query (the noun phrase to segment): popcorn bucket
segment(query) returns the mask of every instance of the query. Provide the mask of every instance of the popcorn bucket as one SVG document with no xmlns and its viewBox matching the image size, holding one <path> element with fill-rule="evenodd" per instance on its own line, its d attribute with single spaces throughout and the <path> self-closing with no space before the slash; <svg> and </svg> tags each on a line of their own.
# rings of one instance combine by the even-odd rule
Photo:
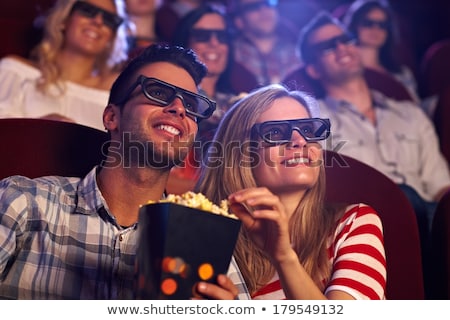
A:
<svg viewBox="0 0 450 320">
<path fill-rule="evenodd" d="M 136 260 L 136 295 L 138 299 L 189 299 L 196 296 L 195 288 L 196 282 L 203 281 L 215 283 L 218 274 L 226 274 L 234 249 L 241 224 L 239 220 L 229 217 L 172 203 L 163 202 L 144 205 L 140 208 L 138 230 L 139 237 Z"/>
</svg>

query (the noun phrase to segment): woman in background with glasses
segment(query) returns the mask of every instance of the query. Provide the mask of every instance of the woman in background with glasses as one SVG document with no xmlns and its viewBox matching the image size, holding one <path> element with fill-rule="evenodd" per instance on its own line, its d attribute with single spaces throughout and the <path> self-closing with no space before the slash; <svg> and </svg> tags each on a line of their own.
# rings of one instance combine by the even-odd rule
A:
<svg viewBox="0 0 450 320">
<path fill-rule="evenodd" d="M 343 22 L 347 26 L 348 30 L 354 34 L 358 40 L 358 45 L 364 66 L 378 72 L 390 74 L 403 84 L 415 102 L 420 103 L 416 78 L 410 67 L 399 58 L 398 51 L 400 50 L 395 22 L 394 14 L 387 0 L 356 0 L 351 5 L 343 18 Z"/>
<path fill-rule="evenodd" d="M 75 122 L 99 129 L 103 129 L 102 114 L 107 102 L 110 87 L 117 76 L 121 63 L 127 59 L 126 36 L 123 26 L 124 9 L 122 1 L 106 0 L 89 0 L 85 1 L 65 0 L 58 0 L 45 19 L 43 38 L 31 53 L 30 59 L 14 56 L 7 56 L 0 61 L 0 118 L 17 117 L 40 118 Z"/>
<path fill-rule="evenodd" d="M 231 30 L 227 20 L 224 7 L 216 4 L 204 4 L 186 15 L 180 22 L 177 27 L 173 44 L 192 49 L 198 55 L 200 60 L 207 66 L 208 70 L 207 74 L 200 84 L 200 89 L 210 98 L 216 101 L 218 104 L 215 114 L 208 120 L 217 123 L 226 109 L 228 109 L 230 99 L 243 92 L 248 92 L 257 87 L 256 79 L 240 65 L 234 62 L 232 58 L 233 48 L 231 44 Z M 240 80 L 237 84 L 236 80 Z"/>
<path fill-rule="evenodd" d="M 245 69 L 232 60 L 231 36 L 225 13 L 225 7 L 214 4 L 205 4 L 188 13 L 178 24 L 172 44 L 192 49 L 206 66 L 208 70 L 207 74 L 200 83 L 200 92 L 216 102 L 217 106 L 213 115 L 208 119 L 199 123 L 199 130 L 197 138 L 199 143 L 193 148 L 185 168 L 174 168 L 169 185 L 169 193 L 182 193 L 192 189 L 197 177 L 197 173 L 203 154 L 202 149 L 204 144 L 211 140 L 220 119 L 240 93 L 248 92 L 257 86 L 256 79 Z"/>
<path fill-rule="evenodd" d="M 312 98 L 298 91 L 289 91 L 283 87 L 275 84 L 254 91 L 235 104 L 225 115 L 219 125 L 196 189 L 215 202 L 228 198 L 232 212 L 238 216 L 243 224 L 235 251 L 235 257 L 252 297 L 258 299 L 385 299 L 386 265 L 381 221 L 374 209 L 364 204 L 338 205 L 325 205 L 325 174 L 320 143 L 330 135 L 330 125 L 327 119 L 315 118 L 316 106 Z"/>
</svg>

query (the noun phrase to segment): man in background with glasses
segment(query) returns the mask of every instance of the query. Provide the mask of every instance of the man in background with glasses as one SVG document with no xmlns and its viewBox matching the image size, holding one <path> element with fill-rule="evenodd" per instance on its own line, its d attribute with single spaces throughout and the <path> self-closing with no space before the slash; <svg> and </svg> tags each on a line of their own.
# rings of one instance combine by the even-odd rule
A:
<svg viewBox="0 0 450 320">
<path fill-rule="evenodd" d="M 321 102 L 321 117 L 330 118 L 333 128 L 333 148 L 342 153 L 364 162 L 380 171 L 397 183 L 409 199 L 416 212 L 422 244 L 425 273 L 427 271 L 427 264 L 431 226 L 437 201 L 450 189 L 450 175 L 447 163 L 440 151 L 437 137 L 433 125 L 419 106 L 410 101 L 398 101 L 390 99 L 380 93 L 369 88 L 363 74 L 364 70 L 353 36 L 335 19 L 322 11 L 310 21 L 300 32 L 299 50 L 309 76 L 320 82 L 326 93 L 326 97 Z"/>
<path fill-rule="evenodd" d="M 256 78 L 259 86 L 262 86 L 274 83 L 278 83 L 288 75 L 300 66 L 300 62 L 296 54 L 295 43 L 297 36 L 297 30 L 289 20 L 282 20 L 277 7 L 278 0 L 232 0 L 230 6 L 230 13 L 233 18 L 235 28 L 237 32 L 233 45 L 235 61 L 247 68 Z"/>
<path fill-rule="evenodd" d="M 138 212 L 141 205 L 163 198 L 170 169 L 181 162 L 187 154 L 197 132 L 198 122 L 209 117 L 215 109 L 215 102 L 198 94 L 198 86 L 207 69 L 190 49 L 154 45 L 129 63 L 113 84 L 108 103 L 103 115 L 103 123 L 110 136 L 109 149 L 104 163 L 94 168 L 84 179 L 63 177 L 50 177 L 34 179 L 18 176 L 8 178 L 0 181 L 0 297 L 11 299 L 133 299 L 135 291 L 134 283 Z M 201 295 L 214 299 L 235 299 L 238 295 L 238 289 L 227 276 L 219 275 L 216 284 L 201 282 L 196 289 Z M 238 277 L 237 270 L 230 269 L 229 277 Z M 237 284 L 240 290 L 244 290 L 244 285 Z"/>
</svg>

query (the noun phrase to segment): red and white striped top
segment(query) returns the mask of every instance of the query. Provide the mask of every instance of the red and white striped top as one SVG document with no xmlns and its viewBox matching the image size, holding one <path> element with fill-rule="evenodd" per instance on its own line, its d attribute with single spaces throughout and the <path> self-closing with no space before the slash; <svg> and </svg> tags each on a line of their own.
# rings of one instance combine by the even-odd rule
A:
<svg viewBox="0 0 450 320">
<path fill-rule="evenodd" d="M 386 261 L 384 247 L 383 232 L 381 220 L 374 209 L 364 204 L 354 204 L 346 208 L 346 212 L 340 220 L 334 235 L 330 237 L 328 249 L 332 268 L 331 277 L 325 288 L 325 294 L 330 291 L 339 290 L 348 293 L 356 299 L 385 299 L 386 279 Z M 252 299 L 280 300 L 286 298 L 282 288 L 277 274 L 268 284 L 252 295 Z"/>
</svg>

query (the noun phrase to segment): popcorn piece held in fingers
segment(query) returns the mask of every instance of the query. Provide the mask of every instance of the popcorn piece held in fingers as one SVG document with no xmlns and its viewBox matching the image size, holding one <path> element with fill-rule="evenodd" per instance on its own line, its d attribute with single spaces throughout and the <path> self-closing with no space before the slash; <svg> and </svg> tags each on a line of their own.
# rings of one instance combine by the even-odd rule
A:
<svg viewBox="0 0 450 320">
<path fill-rule="evenodd" d="M 221 215 L 231 218 L 238 219 L 235 215 L 229 212 L 228 200 L 222 200 L 219 206 L 210 201 L 206 196 L 201 193 L 196 193 L 189 191 L 181 195 L 169 194 L 166 198 L 159 201 L 158 202 L 168 202 L 186 206 L 197 209 L 210 212 Z M 153 201 L 149 200 L 147 204 L 157 203 L 157 201 Z"/>
</svg>

